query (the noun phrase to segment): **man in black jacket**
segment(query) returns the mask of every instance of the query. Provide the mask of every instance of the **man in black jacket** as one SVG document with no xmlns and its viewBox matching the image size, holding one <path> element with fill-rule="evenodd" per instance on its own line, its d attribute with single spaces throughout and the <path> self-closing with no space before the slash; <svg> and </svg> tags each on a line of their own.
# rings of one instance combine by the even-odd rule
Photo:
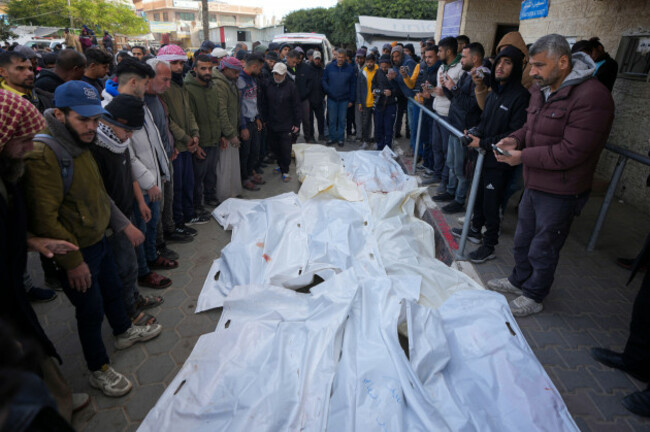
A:
<svg viewBox="0 0 650 432">
<path fill-rule="evenodd" d="M 469 235 L 469 240 L 475 243 L 482 241 L 482 246 L 469 254 L 470 260 L 476 264 L 495 258 L 494 249 L 498 242 L 500 224 L 499 209 L 510 172 L 513 168 L 509 165 L 496 160 L 492 146 L 525 124 L 530 93 L 521 85 L 523 54 L 516 48 L 508 46 L 497 55 L 492 70 L 491 91 L 486 100 L 480 123 L 478 127 L 482 136 L 469 135 L 472 139 L 469 147 L 482 148 L 485 152 L 485 157 Z M 455 228 L 451 230 L 456 237 L 461 235 L 462 230 Z M 481 229 L 485 225 L 487 231 L 481 236 Z M 475 83 L 480 81 L 479 77 L 474 75 Z"/>
<path fill-rule="evenodd" d="M 287 77 L 287 66 L 283 63 L 276 63 L 273 69 L 273 80 L 265 87 L 262 108 L 262 117 L 268 128 L 268 140 L 270 148 L 277 157 L 279 166 L 276 171 L 282 173 L 282 180 L 286 183 L 290 181 L 289 168 L 291 161 L 291 154 L 292 136 L 299 132 L 301 117 L 300 97 L 297 89 L 293 81 Z"/>
<path fill-rule="evenodd" d="M 596 68 L 595 77 L 608 88 L 611 92 L 617 76 L 618 68 L 617 62 L 605 51 L 603 46 L 598 37 L 595 37 L 588 40 L 591 46 L 591 51 L 590 55 L 596 64 Z"/>
<path fill-rule="evenodd" d="M 312 133 L 310 137 L 315 138 L 314 116 L 315 116 L 318 129 L 318 141 L 323 141 L 325 137 L 324 124 L 324 100 L 325 94 L 322 88 L 321 83 L 324 70 L 322 59 L 322 54 L 318 51 L 313 51 L 312 60 L 308 65 L 311 70 L 312 78 L 310 84 L 308 100 L 309 100 L 309 126 Z"/>
<path fill-rule="evenodd" d="M 479 43 L 473 43 L 466 46 L 462 51 L 461 65 L 464 72 L 458 82 L 454 83 L 452 79 L 445 80 L 443 84 L 443 91 L 451 102 L 449 110 L 449 121 L 456 128 L 462 131 L 477 125 L 480 121 L 481 111 L 475 96 L 475 86 L 470 71 L 481 67 L 484 55 L 484 47 Z M 433 197 L 434 201 L 450 203 L 440 209 L 445 213 L 456 213 L 464 211 L 464 206 L 467 189 L 467 179 L 464 173 L 464 168 L 467 150 L 461 143 L 458 137 L 450 134 L 448 143 L 446 163 L 449 170 L 449 178 L 446 191 Z"/>
<path fill-rule="evenodd" d="M 309 93 L 311 86 L 311 81 L 313 78 L 310 66 L 300 60 L 301 55 L 300 52 L 294 49 L 287 54 L 287 64 L 288 73 L 293 76 L 293 79 L 297 88 L 300 99 L 300 105 L 304 140 L 308 143 L 313 140 L 313 133 L 310 127 L 309 117 Z M 294 143 L 298 136 L 294 136 Z"/>
<path fill-rule="evenodd" d="M 71 49 L 65 49 L 58 54 L 54 70 L 42 70 L 35 82 L 35 87 L 53 94 L 58 86 L 72 80 L 81 80 L 85 72 L 86 64 L 86 59 L 85 55 Z"/>
<path fill-rule="evenodd" d="M 443 63 L 438 57 L 438 46 L 429 44 L 425 46 L 424 50 L 423 59 L 420 65 L 420 71 L 417 78 L 414 90 L 417 94 L 416 99 L 421 98 L 425 107 L 430 110 L 433 110 L 433 90 L 437 85 L 437 77 L 438 69 Z M 433 171 L 434 165 L 432 143 L 432 133 L 433 121 L 428 115 L 423 115 L 422 120 L 420 142 L 423 143 L 419 156 L 422 155 L 425 175 L 430 174 L 430 177 L 422 182 L 422 185 L 436 184 L 440 182 L 440 178 L 433 178 Z"/>
<path fill-rule="evenodd" d="M 383 150 L 384 146 L 392 147 L 393 136 L 397 107 L 397 99 L 398 85 L 395 79 L 397 75 L 392 68 L 391 59 L 389 55 L 382 55 L 379 60 L 379 69 L 373 78 L 372 83 L 372 90 L 375 95 L 375 137 L 378 150 Z"/>
</svg>

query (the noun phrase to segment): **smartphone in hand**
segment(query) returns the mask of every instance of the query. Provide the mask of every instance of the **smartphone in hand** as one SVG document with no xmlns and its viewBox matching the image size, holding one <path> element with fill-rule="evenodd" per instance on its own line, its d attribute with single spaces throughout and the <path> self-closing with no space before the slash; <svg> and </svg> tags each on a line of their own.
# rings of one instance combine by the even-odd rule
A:
<svg viewBox="0 0 650 432">
<path fill-rule="evenodd" d="M 501 155 L 508 157 L 512 156 L 511 155 L 509 152 L 498 147 L 494 144 L 490 145 L 492 146 L 493 150 L 500 154 Z"/>
</svg>

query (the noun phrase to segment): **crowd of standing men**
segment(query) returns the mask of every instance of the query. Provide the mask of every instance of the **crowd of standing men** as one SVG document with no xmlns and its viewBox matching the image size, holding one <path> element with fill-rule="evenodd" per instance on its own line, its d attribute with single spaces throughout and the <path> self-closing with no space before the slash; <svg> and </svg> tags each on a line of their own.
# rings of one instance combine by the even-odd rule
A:
<svg viewBox="0 0 650 432">
<path fill-rule="evenodd" d="M 407 117 L 405 132 L 415 151 L 420 104 L 467 134 L 460 139 L 427 116 L 421 117 L 419 171 L 426 185 L 437 185 L 434 201 L 445 202 L 444 213 L 463 212 L 469 180 L 467 163 L 472 161 L 471 147 L 487 152 L 471 225 L 470 239 L 482 245 L 469 256 L 477 264 L 494 257 L 503 209 L 511 195 L 525 182 L 515 240 L 515 267 L 510 277 L 489 282 L 490 289 L 520 294 L 510 305 L 515 316 L 541 312 L 570 224 L 588 197 L 595 166 L 613 121 L 612 62 L 596 39 L 575 44 L 573 52 L 563 37 L 549 34 L 529 48 L 517 32 L 504 36 L 493 59 L 486 58 L 483 46 L 463 36 L 422 41 L 419 58 L 412 44 L 385 44 L 382 49 L 336 50 L 334 60 L 325 65 L 320 51 L 277 44 L 236 45 L 233 54 L 206 40 L 191 59 L 179 45 L 163 45 L 158 51 L 135 45 L 113 54 L 113 43 L 107 32 L 101 44 L 87 33 L 78 38 L 67 33 L 67 48 L 52 54 L 14 45 L 0 55 L 0 177 L 2 236 L 0 268 L 11 289 L 3 289 L 3 315 L 20 335 L 3 326 L 5 344 L 26 335 L 38 341 L 46 360 L 34 366 L 56 400 L 64 419 L 88 401 L 88 395 L 74 394 L 58 376 L 52 358 L 60 359 L 27 301 L 49 301 L 57 296 L 53 290 L 34 287 L 26 268 L 27 248 L 39 251 L 47 285 L 63 291 L 75 307 L 79 336 L 92 385 L 108 396 L 120 397 L 130 391 L 133 383 L 111 367 L 100 329 L 106 315 L 119 350 L 158 336 L 163 328 L 147 310 L 164 302 L 162 295 L 142 296 L 138 287 L 165 289 L 173 280 L 157 272 L 177 268 L 180 257 L 168 244 L 192 242 L 198 231 L 191 226 L 207 223 L 212 209 L 228 198 L 241 196 L 242 190 L 257 191 L 265 183 L 264 170 L 274 171 L 283 182 L 290 182 L 291 147 L 302 130 L 305 141 L 342 146 L 356 138 L 361 149 L 391 147 L 402 130 L 402 118 Z"/>
</svg>

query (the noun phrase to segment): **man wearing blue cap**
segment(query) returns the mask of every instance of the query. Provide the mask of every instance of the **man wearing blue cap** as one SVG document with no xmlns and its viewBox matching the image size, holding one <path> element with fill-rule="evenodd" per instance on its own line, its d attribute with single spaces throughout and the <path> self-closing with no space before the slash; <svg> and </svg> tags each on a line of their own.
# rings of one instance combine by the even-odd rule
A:
<svg viewBox="0 0 650 432">
<path fill-rule="evenodd" d="M 87 366 L 90 371 L 90 384 L 108 396 L 118 397 L 128 393 L 132 387 L 132 382 L 109 366 L 109 359 L 102 339 L 101 326 L 105 314 L 113 330 L 116 349 L 124 349 L 132 345 L 158 336 L 162 330 L 160 325 L 133 326 L 124 307 L 121 282 L 105 235 L 122 231 L 136 247 L 145 237 L 119 210 L 107 194 L 97 166 L 89 148 L 96 139 L 98 123 L 101 116 L 109 113 L 102 107 L 98 91 L 90 84 L 79 81 L 71 81 L 57 87 L 54 97 L 55 108 L 46 110 L 44 114 L 47 125 L 46 133 L 35 136 L 33 151 L 25 156 L 24 188 L 27 199 L 29 231 L 37 236 L 65 240 L 79 247 L 78 251 L 54 257 L 59 270 L 58 275 L 66 295 L 75 307 L 79 336 Z"/>
</svg>

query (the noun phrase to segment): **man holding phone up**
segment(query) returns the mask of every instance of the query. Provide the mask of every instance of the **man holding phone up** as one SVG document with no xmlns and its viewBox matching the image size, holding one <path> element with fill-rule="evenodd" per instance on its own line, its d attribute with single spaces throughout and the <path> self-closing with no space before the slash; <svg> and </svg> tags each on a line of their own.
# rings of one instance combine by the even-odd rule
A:
<svg viewBox="0 0 650 432">
<path fill-rule="evenodd" d="M 531 95 L 521 84 L 523 61 L 523 53 L 514 47 L 507 47 L 497 55 L 492 70 L 491 92 L 488 94 L 479 125 L 471 130 L 481 135 L 467 134 L 472 140 L 467 146 L 485 149 L 485 156 L 468 239 L 474 243 L 483 243 L 480 247 L 467 255 L 473 263 L 482 263 L 495 257 L 494 250 L 498 242 L 500 223 L 499 207 L 505 191 L 510 172 L 514 168 L 496 159 L 492 145 L 521 128 L 526 121 L 526 109 Z M 454 227 L 451 232 L 459 238 L 463 230 Z M 476 84 L 482 83 L 482 78 L 474 73 L 472 78 Z M 480 234 L 483 226 L 487 227 L 485 234 Z"/>
<path fill-rule="evenodd" d="M 510 156 L 496 155 L 497 160 L 513 166 L 523 164 L 525 188 L 519 208 L 514 244 L 515 267 L 509 277 L 488 281 L 488 288 L 496 291 L 512 293 L 520 295 L 509 304 L 514 316 L 526 316 L 543 311 L 542 301 L 548 294 L 552 285 L 560 251 L 564 244 L 573 219 L 586 203 L 592 184 L 594 171 L 611 129 L 614 115 L 614 102 L 608 89 L 592 76 L 596 66 L 588 55 L 579 52 L 572 55 L 568 42 L 562 35 L 552 34 L 538 39 L 530 50 L 531 75 L 536 84 L 530 88 L 531 96 L 526 125 L 499 142 L 498 147 L 509 152 Z"/>
</svg>

